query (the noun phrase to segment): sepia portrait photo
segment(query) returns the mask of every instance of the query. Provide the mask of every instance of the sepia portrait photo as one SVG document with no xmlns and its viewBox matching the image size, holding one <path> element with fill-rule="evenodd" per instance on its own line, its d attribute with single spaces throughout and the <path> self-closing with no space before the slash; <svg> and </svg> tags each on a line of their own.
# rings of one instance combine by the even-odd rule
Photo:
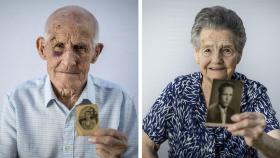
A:
<svg viewBox="0 0 280 158">
<path fill-rule="evenodd" d="M 225 126 L 232 123 L 231 116 L 237 113 L 240 113 L 240 109 L 241 99 L 243 88 L 243 82 L 238 80 L 214 80 L 213 83 L 209 105 L 207 111 L 207 121 L 206 125 L 209 126 Z"/>
<path fill-rule="evenodd" d="M 77 107 L 76 112 L 76 117 L 77 131 L 78 135 L 83 136 L 89 135 L 92 132 L 97 128 L 99 123 L 98 116 L 98 107 L 94 104 L 90 105 L 81 105 Z"/>
</svg>

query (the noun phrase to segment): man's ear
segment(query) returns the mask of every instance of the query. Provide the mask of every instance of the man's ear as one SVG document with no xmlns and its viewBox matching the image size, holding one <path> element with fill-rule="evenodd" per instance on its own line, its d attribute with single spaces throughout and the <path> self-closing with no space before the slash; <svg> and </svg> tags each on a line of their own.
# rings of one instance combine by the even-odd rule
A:
<svg viewBox="0 0 280 158">
<path fill-rule="evenodd" d="M 199 57 L 200 59 L 199 54 L 199 49 L 197 48 L 193 48 L 194 52 L 194 55 L 196 63 L 199 64 Z"/>
<path fill-rule="evenodd" d="M 104 45 L 101 43 L 97 43 L 95 47 L 94 54 L 93 58 L 92 59 L 91 63 L 95 63 L 96 62 L 98 57 L 101 53 L 103 49 Z"/>
<path fill-rule="evenodd" d="M 40 56 L 43 60 L 47 60 L 45 59 L 47 58 L 44 50 L 45 50 L 45 41 L 43 37 L 38 37 L 36 41 L 36 45 L 37 51 Z"/>
</svg>

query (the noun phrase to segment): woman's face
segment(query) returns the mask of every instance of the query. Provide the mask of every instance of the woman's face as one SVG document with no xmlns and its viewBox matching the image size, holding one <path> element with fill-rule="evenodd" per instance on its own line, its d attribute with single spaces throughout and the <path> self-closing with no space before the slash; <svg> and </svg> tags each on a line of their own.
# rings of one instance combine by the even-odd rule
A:
<svg viewBox="0 0 280 158">
<path fill-rule="evenodd" d="M 207 29 L 203 28 L 200 34 L 200 47 L 195 50 L 195 57 L 197 64 L 199 64 L 201 72 L 203 76 L 203 81 L 208 81 L 212 82 L 213 79 L 230 79 L 235 70 L 236 66 L 239 62 L 241 58 L 241 54 L 236 51 L 233 40 L 233 36 L 230 30 L 222 29 Z"/>
</svg>

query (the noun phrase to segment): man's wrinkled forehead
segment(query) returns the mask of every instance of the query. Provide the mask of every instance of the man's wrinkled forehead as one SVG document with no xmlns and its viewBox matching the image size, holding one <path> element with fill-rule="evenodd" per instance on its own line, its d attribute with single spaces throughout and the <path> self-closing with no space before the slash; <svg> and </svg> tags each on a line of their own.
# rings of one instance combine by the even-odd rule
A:
<svg viewBox="0 0 280 158">
<path fill-rule="evenodd" d="M 51 35 L 61 32 L 64 28 L 64 33 L 66 31 L 71 31 L 69 30 L 65 30 L 71 28 L 73 32 L 79 33 L 82 35 L 88 36 L 88 35 L 94 38 L 98 32 L 98 24 L 94 16 L 83 8 L 70 6 L 71 7 L 66 7 L 59 9 L 49 16 L 45 28 L 45 33 Z"/>
</svg>

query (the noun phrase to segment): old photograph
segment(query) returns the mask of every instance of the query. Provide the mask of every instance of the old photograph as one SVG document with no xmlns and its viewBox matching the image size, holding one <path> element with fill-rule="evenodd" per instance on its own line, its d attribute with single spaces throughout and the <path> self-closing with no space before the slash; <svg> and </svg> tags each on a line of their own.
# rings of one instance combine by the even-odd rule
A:
<svg viewBox="0 0 280 158">
<path fill-rule="evenodd" d="M 98 109 L 97 105 L 93 104 L 88 104 L 90 105 L 81 105 L 77 107 L 76 115 L 77 133 L 80 136 L 86 136 L 93 132 L 94 130 L 98 128 Z"/>
<path fill-rule="evenodd" d="M 241 99 L 243 88 L 243 84 L 241 81 L 237 80 L 214 80 L 211 92 L 211 96 L 209 104 L 207 111 L 207 121 L 206 125 L 211 126 L 225 126 L 232 123 L 231 116 L 237 113 L 240 113 L 240 109 Z"/>
</svg>

